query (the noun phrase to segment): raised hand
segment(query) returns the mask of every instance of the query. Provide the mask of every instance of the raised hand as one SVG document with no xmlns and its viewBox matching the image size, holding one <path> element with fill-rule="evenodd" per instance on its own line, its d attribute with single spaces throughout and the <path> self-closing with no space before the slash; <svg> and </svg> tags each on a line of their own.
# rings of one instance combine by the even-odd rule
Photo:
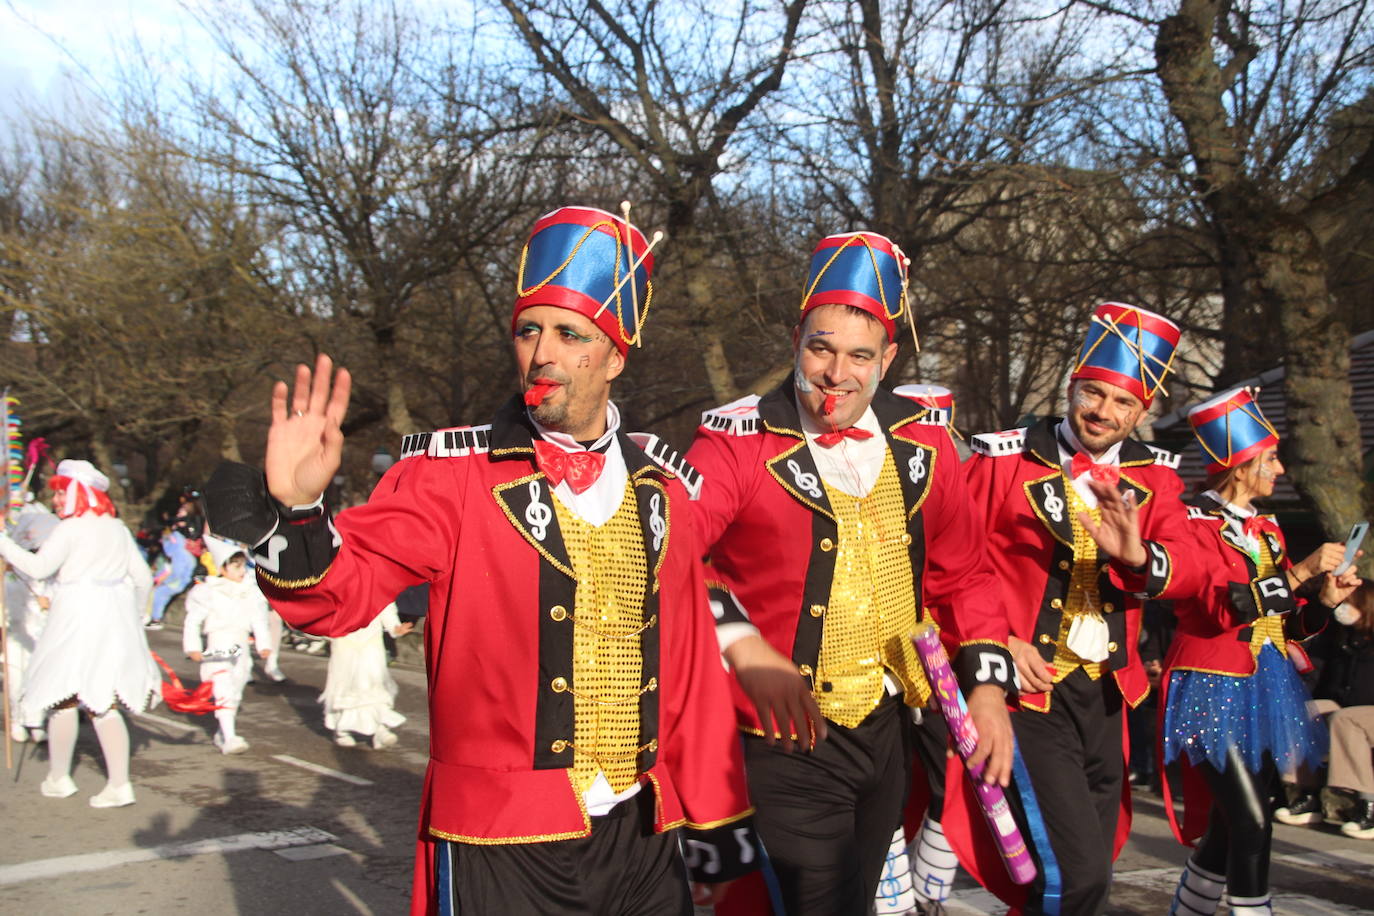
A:
<svg viewBox="0 0 1374 916">
<path fill-rule="evenodd" d="M 265 463 L 268 490 L 274 498 L 287 507 L 310 504 L 321 496 L 340 466 L 344 438 L 340 428 L 347 409 L 351 386 L 351 375 L 342 367 L 334 374 L 332 360 L 322 352 L 317 359 L 314 372 L 305 364 L 297 365 L 289 412 L 287 382 L 279 381 L 274 386 L 271 399 L 271 425 L 269 430 Z"/>
<path fill-rule="evenodd" d="M 1139 508 L 1136 504 L 1133 491 L 1123 495 L 1115 486 L 1102 481 L 1092 480 L 1088 485 L 1097 498 L 1101 520 L 1100 524 L 1094 522 L 1089 513 L 1079 513 L 1079 521 L 1098 546 L 1099 551 L 1130 567 L 1144 566 L 1148 558 L 1140 533 Z"/>
</svg>

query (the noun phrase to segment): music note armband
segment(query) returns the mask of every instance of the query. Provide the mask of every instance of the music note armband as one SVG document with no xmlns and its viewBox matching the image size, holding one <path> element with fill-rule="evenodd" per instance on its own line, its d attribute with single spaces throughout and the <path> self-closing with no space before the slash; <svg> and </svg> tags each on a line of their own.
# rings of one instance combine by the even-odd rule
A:
<svg viewBox="0 0 1374 916">
<path fill-rule="evenodd" d="M 970 691 L 975 687 L 984 684 L 995 684 L 1004 690 L 1009 699 L 1015 700 L 1018 695 L 1014 662 L 1008 649 L 999 643 L 991 641 L 974 641 L 962 645 L 950 664 L 963 691 Z"/>
<path fill-rule="evenodd" d="M 718 883 L 731 881 L 759 868 L 761 864 L 760 844 L 751 815 L 711 829 L 683 828 L 683 850 L 685 862 L 691 878 L 695 882 Z"/>
<path fill-rule="evenodd" d="M 276 588 L 297 589 L 309 587 L 319 582 L 332 563 L 342 541 L 325 506 L 321 503 L 293 510 L 277 502 L 268 492 L 265 476 L 261 470 L 239 463 L 226 461 L 219 465 L 203 488 L 207 522 L 212 532 L 219 536 L 251 545 L 250 556 L 257 568 L 260 580 Z"/>
</svg>

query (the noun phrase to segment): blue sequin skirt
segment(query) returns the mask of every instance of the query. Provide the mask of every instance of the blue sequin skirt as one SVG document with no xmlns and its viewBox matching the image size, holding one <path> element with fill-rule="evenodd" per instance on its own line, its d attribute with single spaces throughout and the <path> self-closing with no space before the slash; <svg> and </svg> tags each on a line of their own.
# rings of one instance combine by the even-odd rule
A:
<svg viewBox="0 0 1374 916">
<path fill-rule="evenodd" d="M 1308 713 L 1309 694 L 1289 660 L 1271 644 L 1264 645 L 1258 656 L 1255 674 L 1248 676 L 1230 676 L 1189 670 L 1171 671 L 1164 722 L 1164 763 L 1172 763 L 1183 753 L 1194 766 L 1205 760 L 1219 771 L 1225 771 L 1228 748 L 1237 747 L 1249 772 L 1259 772 L 1265 750 L 1271 754 L 1280 773 L 1290 773 L 1302 764 L 1318 767 L 1328 751 L 1329 736 L 1325 724 Z"/>
</svg>

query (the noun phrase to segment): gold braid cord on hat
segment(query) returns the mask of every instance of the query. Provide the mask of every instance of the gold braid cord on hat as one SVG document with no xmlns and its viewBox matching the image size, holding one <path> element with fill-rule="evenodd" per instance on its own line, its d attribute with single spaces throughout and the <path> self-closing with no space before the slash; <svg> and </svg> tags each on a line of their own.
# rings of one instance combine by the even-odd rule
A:
<svg viewBox="0 0 1374 916">
<path fill-rule="evenodd" d="M 813 281 L 806 289 L 801 302 L 801 310 L 805 311 L 808 303 L 824 277 L 839 256 L 850 246 L 860 244 L 865 246 L 876 278 L 881 305 L 886 316 L 895 323 L 904 314 L 908 313 L 906 268 L 902 260 L 905 256 L 901 249 L 893 245 L 902 281 L 902 286 L 895 312 L 887 301 L 887 294 L 882 282 L 882 274 L 872 245 L 866 236 L 856 234 L 847 239 L 844 244 L 835 247 L 833 252 Z"/>
<path fill-rule="evenodd" d="M 628 345 L 642 345 L 642 329 L 647 319 L 653 295 L 653 285 L 651 280 L 646 281 L 642 308 L 634 302 L 635 327 L 633 333 L 627 337 L 623 321 L 625 311 L 620 298 L 624 284 L 629 277 L 621 279 L 622 245 L 628 249 L 632 265 L 631 272 L 639 267 L 639 262 L 633 260 L 633 249 L 630 236 L 622 239 L 623 225 L 614 219 L 606 219 L 587 227 L 568 255 L 548 276 L 528 287 L 525 286 L 525 273 L 529 248 L 528 242 L 522 247 L 517 272 L 517 299 L 530 296 L 542 289 L 558 277 L 574 260 L 582 246 L 592 234 L 604 227 L 611 228 L 616 247 L 612 278 L 614 291 L 612 295 L 617 304 L 617 322 L 620 326 L 620 339 Z"/>
<path fill-rule="evenodd" d="M 629 788 L 638 779 L 638 755 L 647 748 L 638 744 L 640 733 L 640 696 L 659 687 L 655 678 L 643 679 L 641 643 L 644 630 L 658 622 L 643 620 L 643 604 L 648 578 L 643 536 L 633 488 L 628 481 L 619 509 L 607 523 L 597 528 L 576 516 L 554 498 L 555 512 L 577 580 L 572 621 L 574 626 L 573 677 L 569 691 L 574 695 L 573 782 L 581 793 L 587 790 L 601 771 L 616 793 Z"/>
<path fill-rule="evenodd" d="M 1079 513 L 1086 511 L 1097 525 L 1101 523 L 1101 509 L 1090 509 L 1071 481 L 1065 478 L 1068 514 L 1072 529 L 1074 558 L 1069 587 L 1062 611 L 1056 651 L 1052 663 L 1055 669 L 1053 683 L 1059 683 L 1080 666 L 1092 680 L 1100 679 L 1103 669 L 1102 663 L 1085 661 L 1067 646 L 1069 631 L 1074 619 L 1081 615 L 1101 615 L 1101 602 L 1097 584 L 1100 573 L 1097 545 L 1079 520 Z"/>
<path fill-rule="evenodd" d="M 930 696 L 930 687 L 909 637 L 916 625 L 916 604 L 905 520 L 905 505 L 892 454 L 888 450 L 876 486 L 862 500 L 826 485 L 827 495 L 838 523 L 835 569 L 825 618 L 813 692 L 826 719 L 846 727 L 856 727 L 880 702 L 885 692 L 884 673 L 889 671 L 901 684 L 908 705 L 924 706 Z"/>
</svg>

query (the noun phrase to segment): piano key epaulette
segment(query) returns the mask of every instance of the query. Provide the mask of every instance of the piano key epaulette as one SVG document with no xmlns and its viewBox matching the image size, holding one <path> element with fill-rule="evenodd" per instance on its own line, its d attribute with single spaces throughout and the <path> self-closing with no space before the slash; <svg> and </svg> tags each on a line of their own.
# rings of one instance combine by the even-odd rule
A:
<svg viewBox="0 0 1374 916">
<path fill-rule="evenodd" d="M 487 453 L 490 449 L 491 425 L 449 428 L 431 432 L 411 434 L 403 437 L 401 448 L 401 460 L 421 454 L 436 458 L 460 457 Z"/>
<path fill-rule="evenodd" d="M 700 426 L 708 430 L 728 435 L 741 436 L 752 435 L 762 431 L 758 410 L 759 396 L 751 394 L 722 406 L 703 412 Z"/>
<path fill-rule="evenodd" d="M 1150 451 L 1154 454 L 1155 459 L 1154 464 L 1177 470 L 1181 462 L 1181 454 L 1172 452 L 1152 445 L 1146 444 Z"/>
<path fill-rule="evenodd" d="M 639 432 L 631 432 L 628 437 L 637 444 L 654 463 L 680 479 L 692 500 L 698 499 L 702 481 L 702 474 L 686 461 L 684 456 L 665 441 L 655 434 Z"/>
<path fill-rule="evenodd" d="M 973 451 L 978 454 L 992 456 L 999 456 L 1019 454 L 1025 449 L 1026 427 L 1008 430 L 974 435 L 970 440 L 970 444 Z"/>
</svg>

